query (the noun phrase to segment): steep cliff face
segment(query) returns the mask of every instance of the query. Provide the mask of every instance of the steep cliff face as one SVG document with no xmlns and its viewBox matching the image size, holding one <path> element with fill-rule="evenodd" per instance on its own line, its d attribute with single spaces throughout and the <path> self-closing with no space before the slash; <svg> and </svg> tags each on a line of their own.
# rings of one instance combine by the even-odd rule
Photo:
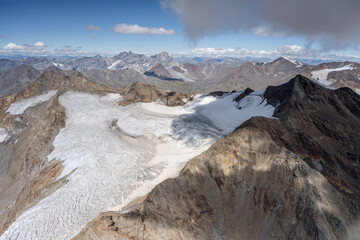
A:
<svg viewBox="0 0 360 240">
<path fill-rule="evenodd" d="M 268 103 L 276 107 L 273 119 L 258 117 L 254 117 L 243 124 L 230 135 L 218 141 L 207 151 L 191 160 L 185 167 L 177 178 L 166 180 L 153 189 L 146 197 L 130 204 L 120 212 L 109 212 L 101 214 L 95 219 L 78 235 L 76 239 L 343 239 L 359 216 L 359 167 L 360 121 L 359 96 L 347 88 L 335 90 L 327 89 L 302 76 L 297 76 L 282 86 L 270 87 L 265 91 L 264 96 Z"/>
</svg>

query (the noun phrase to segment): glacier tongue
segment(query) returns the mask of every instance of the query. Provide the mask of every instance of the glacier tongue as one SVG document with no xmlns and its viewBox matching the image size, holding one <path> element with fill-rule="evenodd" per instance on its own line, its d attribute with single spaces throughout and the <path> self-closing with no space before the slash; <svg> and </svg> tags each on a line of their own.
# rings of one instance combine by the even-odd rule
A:
<svg viewBox="0 0 360 240">
<path fill-rule="evenodd" d="M 36 96 L 27 98 L 21 100 L 11 104 L 9 108 L 8 107 L 7 112 L 11 114 L 11 115 L 15 115 L 22 114 L 27 108 L 36 106 L 37 105 L 43 102 L 50 100 L 57 92 L 57 90 L 52 90 L 48 92 L 41 95 Z"/>
<path fill-rule="evenodd" d="M 244 98 L 239 104 L 232 101 L 239 93 L 230 94 L 222 98 L 218 98 L 207 96 L 197 96 L 195 100 L 181 107 L 168 107 L 158 103 L 143 103 L 133 104 L 123 107 L 117 106 L 117 101 L 121 96 L 114 94 L 101 97 L 97 95 L 83 93 L 67 92 L 59 97 L 59 101 L 66 109 L 66 127 L 62 129 L 54 141 L 54 151 L 48 156 L 48 160 L 55 159 L 63 161 L 64 168 L 59 177 L 67 176 L 67 183 L 49 196 L 43 199 L 37 204 L 23 213 L 0 238 L 1 239 L 70 239 L 79 233 L 86 224 L 100 213 L 109 210 L 119 210 L 132 200 L 147 193 L 157 184 L 170 177 L 175 177 L 189 160 L 204 151 L 220 137 L 228 133 L 252 116 L 262 116 L 271 117 L 275 109 L 265 104 L 260 93 L 254 93 Z"/>
</svg>

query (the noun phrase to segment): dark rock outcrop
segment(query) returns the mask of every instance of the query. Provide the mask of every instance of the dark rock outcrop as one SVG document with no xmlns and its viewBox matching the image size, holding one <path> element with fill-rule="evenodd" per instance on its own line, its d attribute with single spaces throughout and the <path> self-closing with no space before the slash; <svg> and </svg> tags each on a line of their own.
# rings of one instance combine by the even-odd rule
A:
<svg viewBox="0 0 360 240">
<path fill-rule="evenodd" d="M 141 102 L 152 102 L 156 100 L 162 100 L 168 106 L 178 106 L 183 105 L 189 100 L 193 99 L 193 94 L 185 94 L 177 92 L 172 92 L 164 91 L 152 85 L 143 84 L 138 82 L 126 87 L 120 92 L 123 97 L 123 100 L 119 102 L 119 105 L 124 106 L 132 103 Z"/>
</svg>

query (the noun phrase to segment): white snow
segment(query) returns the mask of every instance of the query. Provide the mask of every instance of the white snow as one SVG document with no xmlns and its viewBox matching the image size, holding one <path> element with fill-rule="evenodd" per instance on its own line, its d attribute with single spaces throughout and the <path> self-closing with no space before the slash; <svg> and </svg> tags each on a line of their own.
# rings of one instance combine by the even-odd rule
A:
<svg viewBox="0 0 360 240">
<path fill-rule="evenodd" d="M 298 65 L 297 61 L 288 57 L 284 56 L 282 56 L 283 58 L 291 62 L 296 65 Z"/>
<path fill-rule="evenodd" d="M 107 93 L 107 94 L 101 97 L 101 101 L 104 102 L 117 102 L 121 100 L 122 100 L 122 96 L 120 94 L 116 93 Z"/>
<path fill-rule="evenodd" d="M 360 89 L 357 88 L 355 91 L 356 93 L 360 95 Z"/>
<path fill-rule="evenodd" d="M 0 143 L 4 142 L 4 140 L 5 142 L 8 136 L 7 130 L 4 128 L 0 128 Z"/>
<path fill-rule="evenodd" d="M 311 72 L 312 76 L 315 80 L 317 80 L 321 83 L 328 86 L 335 82 L 327 79 L 329 73 L 332 72 L 337 71 L 352 70 L 353 68 L 354 67 L 350 64 L 339 68 L 331 69 L 326 69 L 314 71 Z"/>
<path fill-rule="evenodd" d="M 283 58 L 287 60 L 296 65 L 298 65 L 295 67 L 301 67 L 303 64 L 302 63 L 290 58 L 286 56 L 282 56 Z"/>
<path fill-rule="evenodd" d="M 49 100 L 57 93 L 57 90 L 52 90 L 48 92 L 43 94 L 32 97 L 26 98 L 11 104 L 7 111 L 9 113 L 12 115 L 16 115 L 21 114 L 29 107 L 33 107 L 39 104 Z"/>
<path fill-rule="evenodd" d="M 217 98 L 212 96 L 206 96 L 198 97 L 194 100 L 185 105 L 185 109 L 195 109 L 198 114 L 200 113 L 210 119 L 213 124 L 214 124 L 223 131 L 223 133 L 227 134 L 233 131 L 237 127 L 247 120 L 254 116 L 260 116 L 271 117 L 274 112 L 274 108 L 270 105 L 265 105 L 268 103 L 263 99 L 262 93 L 254 92 L 245 97 L 238 103 L 237 103 L 232 100 L 243 92 L 237 92 L 239 93 L 230 94 L 226 96 L 221 98 Z"/>
<path fill-rule="evenodd" d="M 59 101 L 66 109 L 66 127 L 61 129 L 54 141 L 54 151 L 48 156 L 49 160 L 55 159 L 63 161 L 64 168 L 59 177 L 67 176 L 68 182 L 59 189 L 22 214 L 8 229 L 0 238 L 1 240 L 10 239 L 70 239 L 79 233 L 86 224 L 102 212 L 112 210 L 119 210 L 132 200 L 147 193 L 160 182 L 168 178 L 177 176 L 187 161 L 204 151 L 219 138 L 230 132 L 252 116 L 272 116 L 274 108 L 266 105 L 260 92 L 253 93 L 246 97 L 239 103 L 233 101 L 241 92 L 230 94 L 224 97 L 196 96 L 194 100 L 181 107 L 168 107 L 159 102 L 132 104 L 122 108 L 115 103 L 122 97 L 116 94 L 101 96 L 83 93 L 67 92 L 59 97 Z"/>
<path fill-rule="evenodd" d="M 118 61 L 113 62 L 107 69 L 111 70 L 118 64 L 123 60 L 116 60 Z"/>
<path fill-rule="evenodd" d="M 64 67 L 64 64 L 58 63 L 52 63 L 54 66 L 59 67 Z"/>
</svg>

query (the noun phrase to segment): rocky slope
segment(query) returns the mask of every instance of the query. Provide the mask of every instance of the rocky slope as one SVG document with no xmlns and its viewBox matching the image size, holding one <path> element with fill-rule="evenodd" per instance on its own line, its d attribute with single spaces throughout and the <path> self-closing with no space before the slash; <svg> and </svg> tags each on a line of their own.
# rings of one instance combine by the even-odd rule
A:
<svg viewBox="0 0 360 240">
<path fill-rule="evenodd" d="M 263 96 L 270 104 L 276 106 L 273 119 L 254 117 L 244 123 L 230 135 L 218 141 L 207 151 L 191 160 L 184 168 L 178 178 L 166 180 L 157 186 L 146 196 L 130 204 L 121 211 L 103 213 L 93 220 L 87 226 L 75 239 L 344 239 L 349 233 L 359 217 L 360 177 L 359 158 L 360 134 L 360 97 L 348 88 L 333 90 L 327 89 L 304 77 L 299 75 L 283 85 L 267 88 Z"/>
<path fill-rule="evenodd" d="M 309 66 L 288 58 L 281 57 L 273 61 L 262 64 L 257 64 L 249 62 L 243 64 L 233 69 L 228 70 L 225 75 L 215 78 L 210 78 L 206 81 L 201 82 L 197 88 L 205 92 L 210 92 L 215 90 L 228 91 L 249 88 L 256 90 L 264 90 L 267 86 L 280 84 L 286 82 L 297 74 L 302 73 L 311 66 Z"/>
<path fill-rule="evenodd" d="M 162 64 L 158 63 L 156 65 L 144 72 L 144 75 L 148 76 L 152 76 L 158 78 L 162 80 L 173 81 L 183 81 L 183 80 L 172 75 L 171 74 Z M 180 74 L 185 72 L 178 67 L 176 69 L 175 65 L 173 68 L 179 72 Z"/>
<path fill-rule="evenodd" d="M 192 100 L 195 94 L 187 94 L 176 92 L 164 91 L 152 85 L 145 85 L 137 82 L 133 84 L 122 89 L 120 93 L 123 98 L 118 104 L 122 106 L 128 105 L 132 103 L 141 102 L 149 103 L 158 100 L 162 101 L 168 106 L 182 106 L 187 102 Z"/>
<path fill-rule="evenodd" d="M 164 90 L 177 91 L 189 93 L 193 91 L 193 84 L 188 82 L 172 81 L 167 81 L 159 79 L 154 77 L 150 77 L 140 73 L 132 69 L 109 70 L 85 70 L 81 72 L 89 79 L 97 83 L 109 85 L 120 89 L 126 86 L 137 82 L 145 84 L 149 84 L 154 85 Z"/>
<path fill-rule="evenodd" d="M 10 95 L 15 93 L 21 90 L 28 85 L 34 81 L 39 77 L 41 73 L 38 70 L 27 65 L 22 65 L 20 66 L 15 68 L 8 71 L 1 72 L 0 75 L 0 97 L 2 97 Z"/>
</svg>

